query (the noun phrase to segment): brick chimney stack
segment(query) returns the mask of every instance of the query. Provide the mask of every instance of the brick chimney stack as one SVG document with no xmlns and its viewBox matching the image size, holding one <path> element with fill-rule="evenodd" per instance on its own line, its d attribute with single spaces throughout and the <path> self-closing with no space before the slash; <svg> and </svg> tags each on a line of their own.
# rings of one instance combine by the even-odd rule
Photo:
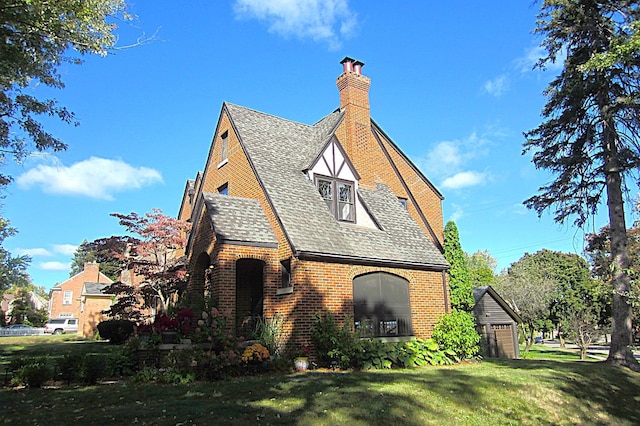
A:
<svg viewBox="0 0 640 426">
<path fill-rule="evenodd" d="M 343 65 L 343 72 L 337 79 L 337 85 L 340 95 L 340 110 L 345 112 L 345 136 L 339 140 L 358 169 L 358 164 L 362 165 L 362 161 L 366 161 L 366 157 L 370 155 L 369 150 L 371 134 L 370 109 L 368 93 L 370 86 L 370 79 L 362 74 L 364 63 L 346 56 L 340 63 Z"/>
</svg>

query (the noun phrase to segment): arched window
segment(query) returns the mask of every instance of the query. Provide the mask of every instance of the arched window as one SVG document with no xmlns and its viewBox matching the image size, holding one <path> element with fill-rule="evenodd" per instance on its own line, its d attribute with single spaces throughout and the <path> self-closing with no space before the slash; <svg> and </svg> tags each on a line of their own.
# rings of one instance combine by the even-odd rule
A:
<svg viewBox="0 0 640 426">
<path fill-rule="evenodd" d="M 398 276 L 382 272 L 375 272 L 353 278 L 354 321 L 356 329 L 364 335 L 376 337 L 391 336 L 409 336 L 413 334 L 411 319 L 411 312 L 409 298 L 409 290 L 408 281 Z"/>
</svg>

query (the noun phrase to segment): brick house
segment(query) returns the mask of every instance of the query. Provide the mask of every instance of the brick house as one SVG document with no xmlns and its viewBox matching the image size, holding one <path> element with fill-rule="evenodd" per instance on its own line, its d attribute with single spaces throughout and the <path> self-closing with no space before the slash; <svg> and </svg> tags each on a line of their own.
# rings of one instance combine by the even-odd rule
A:
<svg viewBox="0 0 640 426">
<path fill-rule="evenodd" d="M 93 290 L 92 284 L 111 284 L 112 280 L 99 271 L 99 264 L 94 262 L 85 263 L 83 271 L 75 275 L 62 283 L 56 285 L 50 290 L 49 313 L 50 318 L 79 318 L 79 334 L 85 329 L 85 324 L 82 323 L 82 318 L 87 319 L 96 316 L 88 312 L 83 304 L 83 299 L 86 303 L 87 289 L 87 284 Z M 88 305 L 93 306 L 93 302 Z"/>
<path fill-rule="evenodd" d="M 187 182 L 178 216 L 193 223 L 186 251 L 189 262 L 189 295 L 193 303 L 208 294 L 230 315 L 230 326 L 239 335 L 248 336 L 256 318 L 282 315 L 286 332 L 298 344 L 308 342 L 314 314 L 329 310 L 340 321 L 352 321 L 357 329 L 371 336 L 393 338 L 430 337 L 435 321 L 448 309 L 447 263 L 442 254 L 443 230 L 442 195 L 370 116 L 369 97 L 370 79 L 362 74 L 363 63 L 346 57 L 342 62 L 344 72 L 337 78 L 340 106 L 311 126 L 225 102 L 222 107 L 204 170 Z"/>
<path fill-rule="evenodd" d="M 108 318 L 101 312 L 110 308 L 112 301 L 112 294 L 104 294 L 103 290 L 110 285 L 106 283 L 84 282 L 80 298 L 81 307 L 79 317 L 78 332 L 83 336 L 87 337 L 95 335 L 99 323 Z"/>
</svg>

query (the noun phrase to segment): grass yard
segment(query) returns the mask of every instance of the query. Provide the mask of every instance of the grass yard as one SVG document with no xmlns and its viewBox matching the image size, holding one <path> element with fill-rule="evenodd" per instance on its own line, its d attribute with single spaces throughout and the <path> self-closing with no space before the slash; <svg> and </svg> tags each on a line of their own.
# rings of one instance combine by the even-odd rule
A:
<svg viewBox="0 0 640 426">
<path fill-rule="evenodd" d="M 114 384 L 53 389 L 0 389 L 1 418 L 3 423 L 56 425 L 119 424 L 175 425 L 180 424 L 275 424 L 332 425 L 336 424 L 363 425 L 428 425 L 585 424 L 640 425 L 640 374 L 595 362 L 530 360 L 498 360 L 444 367 L 363 372 L 315 372 L 242 378 L 226 381 L 185 385 L 138 384 L 122 381 Z M 16 348 L 17 353 L 36 352 L 49 345 L 57 351 L 87 347 L 111 349 L 100 344 L 58 341 L 16 344 L 0 338 L 0 359 L 6 360 Z"/>
</svg>

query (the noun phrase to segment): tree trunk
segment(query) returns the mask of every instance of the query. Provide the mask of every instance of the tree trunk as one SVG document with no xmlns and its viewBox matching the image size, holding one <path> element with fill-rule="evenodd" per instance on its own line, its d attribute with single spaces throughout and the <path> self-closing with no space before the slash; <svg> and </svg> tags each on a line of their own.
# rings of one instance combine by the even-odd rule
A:
<svg viewBox="0 0 640 426">
<path fill-rule="evenodd" d="M 618 162 L 618 156 L 617 135 L 612 124 L 613 120 L 608 119 L 606 106 L 601 108 L 603 119 L 603 141 L 605 145 L 605 162 L 604 166 L 606 177 L 607 201 L 610 225 L 610 249 L 613 269 L 612 276 L 613 297 L 612 304 L 612 331 L 609 355 L 607 361 L 614 365 L 625 366 L 640 372 L 640 365 L 635 359 L 631 350 L 632 338 L 632 307 L 628 299 L 631 288 L 630 277 L 628 273 L 630 264 L 624 210 L 624 203 L 622 189 L 622 179 Z"/>
</svg>

